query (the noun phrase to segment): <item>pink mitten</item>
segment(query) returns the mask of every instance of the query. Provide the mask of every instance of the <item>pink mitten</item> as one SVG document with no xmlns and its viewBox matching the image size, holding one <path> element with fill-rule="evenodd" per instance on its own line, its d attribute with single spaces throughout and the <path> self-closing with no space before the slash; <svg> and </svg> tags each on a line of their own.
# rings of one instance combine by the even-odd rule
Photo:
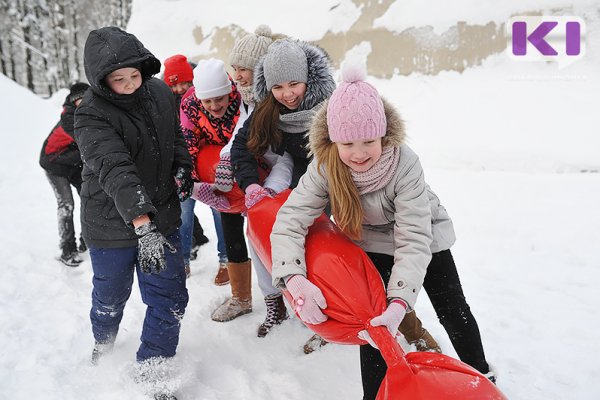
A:
<svg viewBox="0 0 600 400">
<path fill-rule="evenodd" d="M 215 173 L 215 188 L 222 192 L 228 192 L 232 190 L 234 182 L 233 170 L 229 154 L 227 154 L 222 156 L 216 168 Z"/>
<path fill-rule="evenodd" d="M 398 333 L 398 328 L 406 313 L 407 304 L 402 300 L 398 299 L 391 302 L 385 311 L 380 315 L 371 319 L 370 324 L 373 326 L 385 326 L 394 338 Z M 359 338 L 368 342 L 377 349 L 367 330 L 363 330 L 358 333 Z"/>
<path fill-rule="evenodd" d="M 253 206 L 259 202 L 265 197 L 273 197 L 274 193 L 273 190 L 265 188 L 257 184 L 251 184 L 246 188 L 245 201 L 246 208 L 249 209 Z"/>
<path fill-rule="evenodd" d="M 402 301 L 394 301 L 389 304 L 387 308 L 382 314 L 378 316 L 373 318 L 370 322 L 372 326 L 386 326 L 390 333 L 395 337 L 398 332 L 398 328 L 406 313 L 406 304 Z"/>
<path fill-rule="evenodd" d="M 223 210 L 229 208 L 230 206 L 229 202 L 224 196 L 215 194 L 214 191 L 214 186 L 210 184 L 202 182 L 195 182 L 192 197 L 210 206 L 219 210 Z"/>
<path fill-rule="evenodd" d="M 303 321 L 312 324 L 318 324 L 326 321 L 328 317 L 320 310 L 327 308 L 327 303 L 320 289 L 308 280 L 303 275 L 294 275 L 286 282 L 286 287 L 294 299 L 296 306 L 295 310 L 296 310 Z"/>
</svg>

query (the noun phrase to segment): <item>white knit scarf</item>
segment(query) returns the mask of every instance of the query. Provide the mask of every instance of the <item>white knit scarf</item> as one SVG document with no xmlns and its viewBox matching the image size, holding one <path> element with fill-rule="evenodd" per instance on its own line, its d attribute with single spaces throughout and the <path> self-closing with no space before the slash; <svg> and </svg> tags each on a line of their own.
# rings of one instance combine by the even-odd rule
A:
<svg viewBox="0 0 600 400">
<path fill-rule="evenodd" d="M 362 172 L 356 172 L 350 168 L 351 175 L 360 195 L 376 191 L 386 186 L 391 180 L 397 169 L 400 153 L 399 147 L 386 146 L 383 149 L 381 156 L 373 166 L 366 171 Z"/>
<path fill-rule="evenodd" d="M 242 96 L 242 100 L 245 104 L 250 105 L 256 105 L 255 102 L 252 85 L 244 87 L 238 85 L 238 90 Z"/>
</svg>

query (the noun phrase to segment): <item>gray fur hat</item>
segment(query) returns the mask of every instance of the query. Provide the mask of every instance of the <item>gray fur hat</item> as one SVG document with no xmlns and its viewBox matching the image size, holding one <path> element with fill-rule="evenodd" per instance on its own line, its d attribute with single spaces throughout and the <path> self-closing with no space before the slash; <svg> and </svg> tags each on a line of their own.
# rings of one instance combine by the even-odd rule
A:
<svg viewBox="0 0 600 400">
<path fill-rule="evenodd" d="M 268 91 L 274 86 L 283 82 L 294 81 L 307 83 L 308 79 L 308 66 L 307 55 L 299 44 L 295 41 L 287 39 L 282 39 L 274 42 L 268 49 L 263 61 L 264 75 Z"/>
<path fill-rule="evenodd" d="M 298 110 L 306 110 L 311 109 L 330 96 L 335 88 L 335 82 L 333 78 L 328 55 L 323 49 L 315 45 L 302 41 L 295 41 L 304 53 L 307 64 L 308 70 L 306 83 L 307 87 L 306 93 Z M 270 90 L 267 86 L 267 82 L 266 73 L 263 62 L 267 56 L 265 55 L 257 62 L 254 72 L 254 96 L 257 103 L 262 101 L 269 95 Z M 276 41 L 269 49 L 274 45 L 279 41 Z"/>
<path fill-rule="evenodd" d="M 273 41 L 272 32 L 269 26 L 265 25 L 261 25 L 256 28 L 255 33 L 250 33 L 235 42 L 234 46 L 230 54 L 229 60 L 229 64 L 239 66 L 247 69 L 254 70 L 256 64 L 259 58 L 265 54 Z"/>
</svg>

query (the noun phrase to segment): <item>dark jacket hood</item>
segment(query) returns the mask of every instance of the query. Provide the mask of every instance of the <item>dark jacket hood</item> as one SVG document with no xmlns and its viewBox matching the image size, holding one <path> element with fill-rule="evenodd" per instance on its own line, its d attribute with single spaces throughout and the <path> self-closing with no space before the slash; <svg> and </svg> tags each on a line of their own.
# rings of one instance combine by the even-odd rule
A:
<svg viewBox="0 0 600 400">
<path fill-rule="evenodd" d="M 303 41 L 296 42 L 303 50 L 306 54 L 308 70 L 307 90 L 298 110 L 310 110 L 321 102 L 330 97 L 336 85 L 332 73 L 328 54 L 321 48 Z M 266 79 L 264 75 L 264 60 L 265 54 L 258 61 L 254 71 L 254 94 L 257 104 L 267 97 L 269 91 L 266 84 Z"/>
<path fill-rule="evenodd" d="M 84 50 L 85 70 L 86 76 L 94 92 L 106 98 L 111 98 L 115 95 L 104 82 L 104 78 L 112 72 L 120 68 L 133 67 L 138 68 L 141 72 L 144 82 L 152 76 L 160 71 L 161 65 L 160 61 L 148 50 L 143 45 L 135 36 L 116 27 L 106 27 L 91 31 L 86 41 Z"/>
</svg>

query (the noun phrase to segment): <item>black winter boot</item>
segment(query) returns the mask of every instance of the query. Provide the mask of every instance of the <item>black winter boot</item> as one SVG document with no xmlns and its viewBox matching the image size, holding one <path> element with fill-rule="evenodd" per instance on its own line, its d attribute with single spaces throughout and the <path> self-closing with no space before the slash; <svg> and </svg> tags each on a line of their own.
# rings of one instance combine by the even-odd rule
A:
<svg viewBox="0 0 600 400">
<path fill-rule="evenodd" d="M 497 378 L 497 373 L 493 367 L 493 366 L 488 363 L 489 368 L 487 373 L 482 374 L 487 378 L 493 383 L 496 384 Z"/>
<path fill-rule="evenodd" d="M 87 246 L 82 236 L 79 241 L 78 252 L 81 253 L 85 253 L 83 252 L 87 251 Z"/>
<path fill-rule="evenodd" d="M 190 251 L 190 261 L 192 261 L 196 260 L 198 256 L 198 252 L 200 247 L 193 244 Z"/>
<path fill-rule="evenodd" d="M 194 221 L 192 239 L 192 246 L 190 252 L 190 260 L 196 260 L 198 256 L 198 252 L 200 247 L 208 242 L 209 240 L 204 234 L 203 228 L 202 228 L 196 215 L 194 213 Z"/>
<path fill-rule="evenodd" d="M 270 297 L 265 297 L 265 301 L 267 308 L 267 313 L 266 317 L 264 321 L 259 327 L 257 333 L 257 337 L 265 337 L 273 326 L 281 324 L 285 320 L 289 318 L 282 294 L 280 294 Z"/>
<path fill-rule="evenodd" d="M 303 347 L 303 350 L 305 354 L 309 354 L 322 347 L 326 345 L 328 342 L 317 334 L 314 334 L 306 343 Z"/>
<path fill-rule="evenodd" d="M 208 243 L 209 239 L 205 236 L 204 231 L 196 215 L 194 215 L 194 219 L 193 234 L 194 245 L 199 247 L 207 243 Z"/>
<path fill-rule="evenodd" d="M 78 265 L 84 261 L 79 257 L 78 249 L 64 248 L 61 255 L 58 259 L 61 262 L 65 265 L 71 267 L 75 267 L 80 266 Z"/>
</svg>

